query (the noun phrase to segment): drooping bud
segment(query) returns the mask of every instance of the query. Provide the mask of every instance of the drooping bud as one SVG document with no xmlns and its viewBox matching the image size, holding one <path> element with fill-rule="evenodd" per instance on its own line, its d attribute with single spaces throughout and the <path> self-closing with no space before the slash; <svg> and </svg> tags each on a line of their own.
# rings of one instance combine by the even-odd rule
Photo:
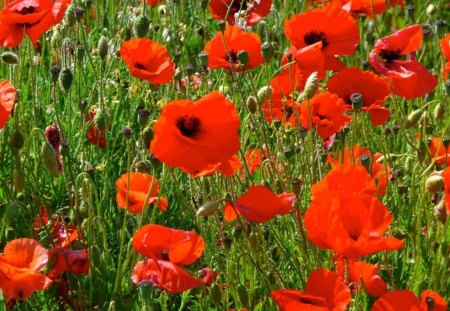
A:
<svg viewBox="0 0 450 311">
<path fill-rule="evenodd" d="M 127 139 L 131 138 L 132 132 L 131 128 L 127 127 L 123 127 L 121 131 L 122 135 Z"/>
<path fill-rule="evenodd" d="M 98 42 L 98 47 L 97 45 L 98 50 L 98 54 L 101 60 L 104 60 L 108 53 L 108 48 L 109 50 L 108 44 L 108 40 L 106 37 L 102 36 L 101 36 Z"/>
<path fill-rule="evenodd" d="M 66 92 L 68 92 L 72 84 L 74 78 L 72 72 L 69 68 L 64 68 L 60 73 L 59 78 L 59 82 L 62 89 Z"/>
<path fill-rule="evenodd" d="M 143 139 L 146 149 L 148 149 L 150 148 L 150 144 L 152 140 L 154 135 L 153 132 L 152 128 L 149 126 L 147 126 L 143 131 L 142 136 L 143 134 Z"/>
<path fill-rule="evenodd" d="M 218 210 L 219 204 L 220 201 L 216 200 L 215 201 L 211 201 L 207 202 L 200 207 L 197 211 L 196 215 L 199 216 L 208 216 L 212 215 Z"/>
<path fill-rule="evenodd" d="M 434 118 L 437 120 L 441 120 L 444 116 L 446 111 L 445 107 L 442 103 L 438 103 L 435 108 L 433 114 Z"/>
<path fill-rule="evenodd" d="M 263 86 L 258 90 L 257 95 L 258 103 L 261 104 L 265 103 L 265 102 L 271 98 L 273 91 L 272 87 L 270 86 Z"/>
<path fill-rule="evenodd" d="M 422 115 L 422 110 L 418 109 L 409 114 L 407 118 L 404 122 L 403 124 L 403 128 L 408 129 L 417 124 L 419 120 Z"/>
<path fill-rule="evenodd" d="M 433 212 L 433 213 L 437 220 L 444 224 L 446 223 L 447 216 L 445 204 L 444 200 L 442 200 L 434 207 Z"/>
<path fill-rule="evenodd" d="M 444 178 L 441 176 L 437 175 L 433 175 L 433 176 L 428 177 L 425 183 L 425 188 L 427 192 L 431 193 L 435 193 L 441 191 L 444 185 Z"/>
<path fill-rule="evenodd" d="M 248 292 L 245 286 L 241 284 L 239 284 L 237 288 L 238 297 L 240 302 L 243 307 L 248 308 L 250 307 L 249 298 Z"/>
<path fill-rule="evenodd" d="M 47 141 L 53 148 L 55 152 L 59 152 L 59 147 L 61 143 L 61 135 L 60 130 L 57 125 L 53 124 L 46 128 L 44 133 Z"/>
<path fill-rule="evenodd" d="M 302 94 L 301 95 L 301 101 L 305 100 L 310 99 L 315 95 L 318 89 L 318 72 L 313 72 L 308 78 L 305 84 L 305 88 Z"/>
<path fill-rule="evenodd" d="M 49 170 L 53 177 L 57 178 L 60 174 L 60 172 L 58 168 L 58 164 L 57 155 L 55 151 L 52 146 L 48 142 L 44 142 L 41 148 L 41 157 L 44 163 L 45 167 Z"/>
<path fill-rule="evenodd" d="M 75 13 L 74 7 L 73 5 L 69 5 L 69 6 L 66 10 L 65 16 L 64 18 L 64 22 L 69 28 L 73 27 L 76 23 L 77 21 L 77 17 Z"/>
<path fill-rule="evenodd" d="M 12 65 L 15 65 L 19 63 L 19 59 L 17 55 L 15 53 L 11 52 L 5 52 L 1 54 L 0 58 L 4 63 Z"/>
<path fill-rule="evenodd" d="M 222 303 L 222 293 L 220 287 L 216 284 L 218 283 L 214 283 L 211 288 L 211 293 L 210 291 L 211 297 L 211 299 L 213 303 L 217 305 L 221 305 Z"/>
<path fill-rule="evenodd" d="M 51 75 L 53 83 L 56 83 L 58 81 L 59 75 L 61 71 L 61 69 L 59 67 L 55 66 L 53 66 L 50 70 Z"/>
<path fill-rule="evenodd" d="M 254 96 L 249 96 L 246 101 L 246 105 L 250 113 L 253 114 L 257 111 L 257 107 L 258 103 Z"/>
<path fill-rule="evenodd" d="M 146 16 L 144 15 L 140 15 L 142 16 L 137 17 L 135 21 L 134 20 L 133 29 L 134 33 L 138 38 L 142 38 L 146 36 L 149 29 L 150 22 Z"/>
<path fill-rule="evenodd" d="M 431 17 L 432 16 L 436 13 L 437 9 L 436 5 L 432 4 L 429 4 L 426 9 L 426 11 L 427 15 Z"/>
<path fill-rule="evenodd" d="M 11 148 L 12 149 L 18 151 L 23 147 L 24 143 L 24 138 L 20 131 L 18 130 L 14 130 L 14 131 L 11 135 L 9 141 L 9 145 Z"/>
</svg>

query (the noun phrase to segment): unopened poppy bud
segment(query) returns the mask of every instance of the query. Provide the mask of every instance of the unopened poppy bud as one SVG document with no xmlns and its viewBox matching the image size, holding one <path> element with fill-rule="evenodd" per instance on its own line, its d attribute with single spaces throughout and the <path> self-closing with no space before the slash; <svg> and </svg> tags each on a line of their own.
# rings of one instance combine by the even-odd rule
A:
<svg viewBox="0 0 450 311">
<path fill-rule="evenodd" d="M 153 170 L 157 170 L 161 165 L 161 163 L 157 157 L 153 154 L 151 154 L 149 158 L 150 162 L 152 166 Z"/>
<path fill-rule="evenodd" d="M 158 14 L 161 15 L 166 15 L 167 13 L 167 9 L 166 5 L 160 5 L 158 8 Z"/>
<path fill-rule="evenodd" d="M 444 224 L 446 223 L 447 214 L 446 211 L 445 204 L 444 200 L 441 200 L 433 209 L 433 213 L 437 220 Z"/>
<path fill-rule="evenodd" d="M 142 136 L 146 149 L 148 149 L 150 148 L 150 144 L 152 140 L 154 135 L 153 132 L 152 128 L 150 126 L 146 126 L 148 127 L 145 127 L 142 134 L 144 136 Z"/>
<path fill-rule="evenodd" d="M 24 191 L 25 179 L 25 175 L 22 169 L 20 168 L 16 170 L 14 177 L 14 186 L 16 190 L 17 193 L 21 193 Z"/>
<path fill-rule="evenodd" d="M 131 136 L 132 132 L 131 128 L 127 127 L 123 127 L 121 131 L 122 135 L 126 138 L 129 139 Z"/>
<path fill-rule="evenodd" d="M 53 148 L 48 142 L 44 142 L 41 148 L 41 157 L 44 163 L 45 167 L 49 170 L 53 177 L 57 177 L 61 174 L 60 173 L 58 169 L 58 164 L 57 155 L 54 149 Z"/>
<path fill-rule="evenodd" d="M 241 50 L 237 52 L 237 58 L 238 60 L 244 67 L 248 65 L 249 61 L 249 56 L 246 50 Z"/>
<path fill-rule="evenodd" d="M 68 142 L 64 140 L 60 143 L 62 144 L 59 147 L 59 151 L 61 155 L 65 157 L 70 155 L 70 146 Z"/>
<path fill-rule="evenodd" d="M 101 131 L 106 129 L 108 121 L 108 116 L 105 110 L 103 109 L 98 109 L 96 112 L 95 116 L 93 121 L 94 121 L 95 126 Z"/>
<path fill-rule="evenodd" d="M 138 110 L 138 122 L 141 128 L 144 128 L 147 124 L 149 119 L 150 113 L 150 111 L 146 109 L 142 108 Z"/>
<path fill-rule="evenodd" d="M 114 300 L 110 302 L 108 309 L 108 311 L 116 311 L 117 309 L 116 303 Z M 142 287 L 141 285 L 140 288 Z"/>
<path fill-rule="evenodd" d="M 224 32 L 226 27 L 226 21 L 224 20 L 219 20 L 218 23 L 219 28 L 221 32 Z"/>
<path fill-rule="evenodd" d="M 215 201 L 211 201 L 204 204 L 199 208 L 196 214 L 198 216 L 208 216 L 212 215 L 218 210 L 219 204 L 220 201 L 216 200 Z"/>
<path fill-rule="evenodd" d="M 203 51 L 198 54 L 199 62 L 201 66 L 207 66 L 208 64 L 208 53 L 204 51 Z"/>
<path fill-rule="evenodd" d="M 258 103 L 261 104 L 265 103 L 265 102 L 271 98 L 273 90 L 271 86 L 263 86 L 258 90 L 257 95 Z"/>
<path fill-rule="evenodd" d="M 411 172 L 413 168 L 415 163 L 414 162 L 413 158 L 409 156 L 405 159 L 404 167 L 406 171 Z"/>
<path fill-rule="evenodd" d="M 76 56 L 79 62 L 82 62 L 84 58 L 85 54 L 85 50 L 84 46 L 80 45 L 76 47 Z"/>
<path fill-rule="evenodd" d="M 417 124 L 419 120 L 422 115 L 422 111 L 419 109 L 417 109 L 409 114 L 407 118 L 404 122 L 403 124 L 403 128 L 408 129 Z"/>
<path fill-rule="evenodd" d="M 150 22 L 146 16 L 144 15 L 140 15 L 142 16 L 138 16 L 134 22 L 133 26 L 133 30 L 136 37 L 141 38 L 145 37 L 147 35 L 149 28 Z"/>
<path fill-rule="evenodd" d="M 406 16 L 407 16 L 409 20 L 414 20 L 415 10 L 415 6 L 413 5 L 407 5 L 406 8 Z"/>
<path fill-rule="evenodd" d="M 304 91 L 301 96 L 303 100 L 310 99 L 315 95 L 318 89 L 318 74 L 317 72 L 313 72 L 308 78 L 305 84 L 305 88 Z"/>
<path fill-rule="evenodd" d="M 225 95 L 229 94 L 230 90 L 231 89 L 227 86 L 222 85 L 220 86 L 219 86 L 218 90 L 221 94 Z"/>
<path fill-rule="evenodd" d="M 14 53 L 10 52 L 3 52 L 0 57 L 3 62 L 7 64 L 14 65 L 18 64 L 19 62 L 18 56 Z"/>
<path fill-rule="evenodd" d="M 246 105 L 250 113 L 254 114 L 257 110 L 257 107 L 258 103 L 254 96 L 249 96 L 246 101 Z"/>
<path fill-rule="evenodd" d="M 383 155 L 379 157 L 376 161 L 376 163 L 380 163 L 379 164 L 383 163 L 388 160 L 393 161 L 391 160 L 395 160 L 400 157 L 398 156 L 400 155 L 394 154 L 386 154 L 388 155 Z"/>
<path fill-rule="evenodd" d="M 292 191 L 297 197 L 300 194 L 303 183 L 303 180 L 300 178 L 293 178 L 291 182 L 292 187 Z"/>
<path fill-rule="evenodd" d="M 350 101 L 352 105 L 353 110 L 359 110 L 363 107 L 364 103 L 364 99 L 362 95 L 359 93 L 353 93 L 350 97 Z"/>
<path fill-rule="evenodd" d="M 64 68 L 60 73 L 59 78 L 59 82 L 62 89 L 66 92 L 68 92 L 72 84 L 74 78 L 72 72 L 69 68 Z"/>
<path fill-rule="evenodd" d="M 237 288 L 238 297 L 242 307 L 248 308 L 250 307 L 249 298 L 248 292 L 245 286 L 241 284 L 239 284 Z"/>
<path fill-rule="evenodd" d="M 368 170 L 370 170 L 371 163 L 370 158 L 367 154 L 362 154 L 359 158 L 359 160 L 364 167 Z"/>
<path fill-rule="evenodd" d="M 422 32 L 425 39 L 428 39 L 432 33 L 432 29 L 431 25 L 427 24 L 422 24 Z"/>
<path fill-rule="evenodd" d="M 211 297 L 212 302 L 217 305 L 221 305 L 222 303 L 222 293 L 220 287 L 216 284 L 218 283 L 214 283 L 211 287 L 210 295 Z"/>
<path fill-rule="evenodd" d="M 426 9 L 426 11 L 427 15 L 431 17 L 432 16 L 436 13 L 437 9 L 436 5 L 432 4 L 429 4 Z"/>
<path fill-rule="evenodd" d="M 441 191 L 444 185 L 444 180 L 442 176 L 437 175 L 433 175 L 433 176 L 428 177 L 425 183 L 425 188 L 427 192 L 431 193 L 435 193 Z"/>
<path fill-rule="evenodd" d="M 67 25 L 69 28 L 74 26 L 75 25 L 77 21 L 77 17 L 75 13 L 74 8 L 71 4 L 67 9 L 65 15 L 64 19 L 65 25 Z"/>
<path fill-rule="evenodd" d="M 267 62 L 268 62 L 273 58 L 274 54 L 274 49 L 272 45 L 268 42 L 264 42 L 261 47 L 261 53 L 266 63 Z"/>
<path fill-rule="evenodd" d="M 257 250 L 259 245 L 259 242 L 258 237 L 256 233 L 252 231 L 249 237 L 249 240 L 250 246 L 253 250 Z"/>
<path fill-rule="evenodd" d="M 9 145 L 11 148 L 12 149 L 18 151 L 23 147 L 24 143 L 24 138 L 20 131 L 16 130 L 11 134 L 9 141 Z"/>
<path fill-rule="evenodd" d="M 437 120 L 441 120 L 444 116 L 446 111 L 445 107 L 442 103 L 438 103 L 435 108 L 433 114 L 434 118 Z"/>
<path fill-rule="evenodd" d="M 55 66 L 53 66 L 50 70 L 51 75 L 53 83 L 56 83 L 58 81 L 59 75 L 61 71 L 61 69 L 59 67 Z"/>
<path fill-rule="evenodd" d="M 104 60 L 108 53 L 108 40 L 106 37 L 102 36 L 101 36 L 98 42 L 98 54 L 101 60 Z"/>
</svg>

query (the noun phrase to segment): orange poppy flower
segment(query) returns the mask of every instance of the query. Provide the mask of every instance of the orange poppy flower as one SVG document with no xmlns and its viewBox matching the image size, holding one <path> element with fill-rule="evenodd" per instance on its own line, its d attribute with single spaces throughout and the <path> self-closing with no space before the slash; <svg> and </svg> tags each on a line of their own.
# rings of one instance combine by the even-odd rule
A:
<svg viewBox="0 0 450 311">
<path fill-rule="evenodd" d="M 40 243 L 32 239 L 20 238 L 9 242 L 5 247 L 2 255 L 0 255 L 0 288 L 4 296 L 9 300 L 24 300 L 31 296 L 37 290 L 45 290 L 52 284 L 52 280 L 44 275 L 40 273 L 46 267 L 48 260 L 48 252 Z"/>
<path fill-rule="evenodd" d="M 295 194 L 285 192 L 277 196 L 266 187 L 261 185 L 257 186 L 252 186 L 247 190 L 246 194 L 242 195 L 237 201 L 233 202 L 233 205 L 240 214 L 250 222 L 262 223 L 267 221 L 277 215 L 284 215 L 290 212 L 293 202 L 295 198 Z"/>
<path fill-rule="evenodd" d="M 346 110 L 352 110 L 351 96 L 355 94 L 362 96 L 362 110 L 369 112 L 371 123 L 375 126 L 383 124 L 389 119 L 390 115 L 389 109 L 382 107 L 383 103 L 388 99 L 390 92 L 388 84 L 386 80 L 369 71 L 362 71 L 361 69 L 354 67 L 356 68 L 348 68 L 341 70 L 336 74 L 331 77 L 327 84 L 327 88 L 329 92 L 336 94 L 346 103 Z"/>
<path fill-rule="evenodd" d="M 132 273 L 132 281 L 138 285 L 144 285 L 148 284 L 174 294 L 177 294 L 203 285 L 202 281 L 194 277 L 173 263 L 168 261 L 149 259 L 138 262 L 135 266 Z"/>
<path fill-rule="evenodd" d="M 377 186 L 377 190 L 376 195 L 380 196 L 385 194 L 388 182 L 393 176 L 391 167 L 387 164 L 386 168 L 383 163 L 379 163 L 375 162 L 382 156 L 379 152 L 372 156 L 371 150 L 357 145 L 353 145 L 350 153 L 349 148 L 345 147 L 342 151 L 338 153 L 337 159 L 335 159 L 329 155 L 327 161 L 331 163 L 333 167 L 334 166 L 343 164 L 348 165 L 357 165 L 364 166 L 361 160 L 361 156 L 367 156 L 370 161 L 370 167 L 367 171 L 374 177 Z"/>
<path fill-rule="evenodd" d="M 158 260 L 168 260 L 174 264 L 187 265 L 194 263 L 197 259 L 201 257 L 205 249 L 205 245 L 202 237 L 195 232 L 172 229 L 159 225 L 149 224 L 139 229 L 133 237 L 132 245 L 135 250 L 141 254 L 147 257 Z"/>
<path fill-rule="evenodd" d="M 98 129 L 96 125 L 92 124 L 88 132 L 87 136 L 90 142 L 98 147 L 102 149 L 106 147 L 107 142 L 105 137 L 106 135 L 106 130 L 102 130 Z M 87 121 L 89 121 L 93 122 L 97 112 L 97 108 L 92 108 L 89 112 L 87 116 Z"/>
<path fill-rule="evenodd" d="M 5 81 L 0 82 L 0 130 L 4 128 L 8 120 L 15 103 L 15 89 L 12 85 L 8 80 L 3 80 Z"/>
<path fill-rule="evenodd" d="M 321 182 L 317 183 L 311 187 L 312 201 L 305 214 L 305 226 L 309 238 L 318 248 L 329 249 L 346 258 L 358 258 L 381 251 L 392 251 L 403 247 L 403 242 L 397 239 L 383 237 L 393 218 L 386 207 L 375 197 L 376 187 L 372 178 L 363 167 L 350 165 L 334 166 Z"/>
<path fill-rule="evenodd" d="M 48 276 L 53 279 L 58 281 L 60 274 L 67 272 L 79 275 L 87 275 L 89 272 L 89 267 L 88 252 L 86 249 L 82 250 L 68 250 L 61 248 L 55 248 L 49 251 L 52 265 L 53 263 L 53 268 L 49 271 Z"/>
<path fill-rule="evenodd" d="M 286 65 L 290 63 L 290 58 L 295 61 L 294 65 L 284 69 L 284 71 L 289 71 L 292 79 L 296 77 L 298 80 L 301 73 L 302 83 L 297 87 L 303 87 L 307 79 L 313 72 L 317 72 L 319 81 L 323 80 L 326 76 L 325 67 L 325 59 L 323 51 L 322 52 L 323 45 L 321 41 L 308 46 L 298 49 L 294 46 L 290 47 L 283 56 L 281 62 L 282 65 Z"/>
<path fill-rule="evenodd" d="M 134 214 L 138 214 L 142 212 L 144 207 L 148 206 L 149 204 L 153 204 L 158 207 L 161 211 L 165 211 L 168 205 L 166 199 L 162 197 L 158 198 L 159 186 L 159 181 L 152 176 L 148 174 L 137 172 L 132 172 L 123 174 L 116 180 L 116 186 L 118 190 L 116 197 L 117 204 L 122 208 L 127 208 L 127 210 Z M 127 205 L 127 189 L 128 191 L 128 208 Z M 128 187 L 128 179 L 129 181 L 129 190 Z"/>
<path fill-rule="evenodd" d="M 421 25 L 417 24 L 402 29 L 391 35 L 378 40 L 369 55 L 369 60 L 372 67 L 378 72 L 388 77 L 391 84 L 392 92 L 407 99 L 421 97 L 434 90 L 438 82 L 436 78 L 420 63 L 416 61 L 414 52 L 420 48 L 422 42 L 423 34 Z M 405 55 L 409 55 L 409 60 L 398 60 Z"/>
<path fill-rule="evenodd" d="M 350 122 L 352 118 L 345 114 L 345 102 L 335 94 L 326 92 L 322 92 L 315 95 L 311 100 L 302 102 L 300 108 L 300 119 L 302 126 L 309 130 L 311 129 L 310 122 L 316 128 L 319 136 L 325 139 L 338 132 Z"/>
<path fill-rule="evenodd" d="M 280 311 L 295 311 L 299 310 L 312 311 L 316 310 L 317 311 L 345 311 L 351 300 L 351 294 L 349 289 L 344 283 L 341 277 L 337 274 L 326 269 L 321 268 L 312 272 L 306 284 L 304 292 L 292 289 L 284 289 L 271 291 L 270 296 L 276 303 Z"/>
<path fill-rule="evenodd" d="M 41 36 L 54 25 L 60 22 L 64 16 L 67 7 L 73 0 L 18 0 L 10 2 L 0 12 L 0 46 L 7 47 L 16 47 L 21 43 L 25 34 L 27 34 L 34 46 Z"/>
<path fill-rule="evenodd" d="M 160 4 L 164 2 L 164 0 L 146 0 L 146 2 L 148 5 L 155 6 Z"/>
<path fill-rule="evenodd" d="M 216 33 L 215 37 L 208 41 L 204 50 L 208 55 L 208 67 L 211 69 L 217 69 L 221 68 L 238 72 L 253 69 L 261 65 L 264 61 L 261 52 L 261 42 L 259 36 L 253 32 L 250 33 L 246 32 L 239 27 L 227 25 L 224 34 L 220 31 Z M 248 56 L 248 62 L 245 66 L 238 61 L 238 54 L 244 50 Z"/>
<path fill-rule="evenodd" d="M 233 155 L 230 159 L 213 165 L 209 165 L 208 168 L 207 168 L 196 174 L 192 177 L 209 176 L 213 175 L 216 171 L 220 172 L 223 176 L 227 177 L 231 177 L 232 176 L 241 168 L 242 164 L 242 163 L 240 159 L 237 155 Z"/>
<path fill-rule="evenodd" d="M 322 42 L 322 52 L 324 53 L 326 70 L 336 70 L 345 67 L 334 55 L 343 56 L 353 54 L 360 41 L 359 29 L 356 23 L 350 14 L 341 8 L 339 4 L 335 3 L 330 3 L 323 7 L 301 13 L 292 17 L 284 23 L 285 33 L 290 42 L 298 49 L 314 44 L 318 42 Z"/>
<path fill-rule="evenodd" d="M 363 14 L 368 16 L 372 16 L 378 14 L 384 13 L 386 10 L 386 0 L 335 0 L 340 3 L 343 9 L 354 14 Z"/>
<path fill-rule="evenodd" d="M 429 151 L 431 159 L 434 160 L 435 158 L 435 163 L 439 164 L 443 164 L 450 165 L 450 146 L 446 148 L 443 143 L 441 138 L 436 137 L 432 137 L 430 142 L 429 145 Z"/>
<path fill-rule="evenodd" d="M 233 25 L 242 17 L 245 21 L 245 26 L 251 26 L 255 24 L 263 18 L 270 13 L 270 9 L 272 4 L 272 0 L 262 0 L 258 1 L 250 0 L 212 0 L 210 3 L 209 9 L 213 15 L 214 18 L 220 20 L 224 20 L 226 19 L 229 24 Z"/>
<path fill-rule="evenodd" d="M 160 117 L 154 125 L 154 137 L 151 143 L 150 150 L 159 160 L 170 166 L 177 167 L 190 174 L 197 174 L 212 165 L 228 160 L 239 151 L 240 143 L 238 132 L 240 123 L 237 111 L 233 103 L 229 101 L 226 97 L 215 91 L 194 102 L 187 100 L 176 100 L 163 107 Z"/>
<path fill-rule="evenodd" d="M 147 38 L 132 38 L 122 44 L 119 54 L 120 56 L 127 65 L 131 74 L 132 75 L 140 79 L 145 80 L 157 86 L 170 82 L 174 76 L 175 70 L 175 65 L 172 61 L 166 48 L 160 44 Z"/>
<path fill-rule="evenodd" d="M 449 79 L 450 71 L 450 33 L 440 40 L 440 45 L 442 53 L 444 57 L 447 61 L 442 72 L 442 76 L 444 80 L 448 80 Z"/>
<path fill-rule="evenodd" d="M 441 175 L 444 179 L 444 193 L 445 191 L 444 200 L 446 209 L 446 213 L 449 214 L 450 214 L 450 166 L 449 166 L 445 169 L 444 169 Z"/>
<path fill-rule="evenodd" d="M 421 296 L 422 300 L 419 300 L 414 294 L 414 293 L 408 290 L 396 290 L 387 293 L 377 300 L 372 307 L 371 311 L 447 311 L 447 304 L 443 298 L 435 292 L 426 290 L 428 291 L 423 292 Z M 429 300 L 432 299 L 433 307 L 429 309 L 427 299 Z"/>
</svg>

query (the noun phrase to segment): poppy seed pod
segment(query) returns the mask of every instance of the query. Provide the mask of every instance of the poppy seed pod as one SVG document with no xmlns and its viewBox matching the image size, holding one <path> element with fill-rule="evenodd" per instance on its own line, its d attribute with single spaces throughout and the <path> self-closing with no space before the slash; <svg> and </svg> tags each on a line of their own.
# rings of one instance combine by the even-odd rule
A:
<svg viewBox="0 0 450 311">
<path fill-rule="evenodd" d="M 261 47 L 261 52 L 263 57 L 266 63 L 267 62 L 268 62 L 273 58 L 274 54 L 274 49 L 272 45 L 268 42 L 264 42 Z"/>
<path fill-rule="evenodd" d="M 364 105 L 364 99 L 362 95 L 363 94 L 357 93 L 353 93 L 350 97 L 350 101 L 352 105 L 353 110 L 360 110 Z"/>
<path fill-rule="evenodd" d="M 246 105 L 250 113 L 253 114 L 257 111 L 257 107 L 258 103 L 254 96 L 249 96 L 246 101 Z"/>
<path fill-rule="evenodd" d="M 208 216 L 212 215 L 218 210 L 219 204 L 220 201 L 216 200 L 215 201 L 211 201 L 204 204 L 199 208 L 196 214 L 198 216 Z"/>
<path fill-rule="evenodd" d="M 444 178 L 441 176 L 437 175 L 433 175 L 433 176 L 428 177 L 425 183 L 425 188 L 427 192 L 431 193 L 435 193 L 441 191 L 444 185 Z"/>
<path fill-rule="evenodd" d="M 421 109 L 417 109 L 409 114 L 407 118 L 404 122 L 403 124 L 403 128 L 408 129 L 417 124 L 419 120 L 422 115 L 422 111 Z"/>
<path fill-rule="evenodd" d="M 104 60 L 108 53 L 108 40 L 106 37 L 102 36 L 101 36 L 98 42 L 98 54 L 101 60 Z"/>
<path fill-rule="evenodd" d="M 136 37 L 141 38 L 145 37 L 148 32 L 149 28 L 150 22 L 146 16 L 144 15 L 140 15 L 142 16 L 137 17 L 133 25 L 133 30 Z"/>
<path fill-rule="evenodd" d="M 72 84 L 74 78 L 73 75 L 72 71 L 68 68 L 64 68 L 60 73 L 59 78 L 59 82 L 62 89 L 66 92 L 68 92 Z"/>
<path fill-rule="evenodd" d="M 18 64 L 19 60 L 17 55 L 15 53 L 11 52 L 5 52 L 1 54 L 0 58 L 3 62 L 7 64 L 14 65 Z"/>
<path fill-rule="evenodd" d="M 260 88 L 257 93 L 258 103 L 260 104 L 264 103 L 268 100 L 269 100 L 272 95 L 273 91 L 272 87 L 270 86 L 265 86 L 261 88 Z"/>
<path fill-rule="evenodd" d="M 44 164 L 48 170 L 49 170 L 53 177 L 57 178 L 60 174 L 60 173 L 58 169 L 58 164 L 57 155 L 51 144 L 47 142 L 44 142 L 41 148 L 41 159 L 43 160 Z"/>
</svg>

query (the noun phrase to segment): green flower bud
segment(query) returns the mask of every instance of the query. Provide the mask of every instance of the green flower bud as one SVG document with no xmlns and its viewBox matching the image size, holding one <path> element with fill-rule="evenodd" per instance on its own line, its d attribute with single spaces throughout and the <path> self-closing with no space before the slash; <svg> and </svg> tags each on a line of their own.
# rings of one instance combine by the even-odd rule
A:
<svg viewBox="0 0 450 311">
<path fill-rule="evenodd" d="M 60 73 L 59 78 L 59 82 L 62 89 L 66 92 L 68 92 L 72 84 L 74 78 L 72 72 L 69 68 L 64 68 Z"/>
<path fill-rule="evenodd" d="M 19 63 L 19 61 L 18 57 L 15 53 L 11 52 L 5 52 L 1 54 L 0 58 L 4 63 L 12 65 L 15 65 Z"/>
<path fill-rule="evenodd" d="M 133 30 L 136 37 L 141 38 L 145 37 L 147 35 L 149 28 L 150 22 L 146 16 L 144 15 L 140 15 L 142 16 L 137 17 L 133 25 Z"/>
</svg>

